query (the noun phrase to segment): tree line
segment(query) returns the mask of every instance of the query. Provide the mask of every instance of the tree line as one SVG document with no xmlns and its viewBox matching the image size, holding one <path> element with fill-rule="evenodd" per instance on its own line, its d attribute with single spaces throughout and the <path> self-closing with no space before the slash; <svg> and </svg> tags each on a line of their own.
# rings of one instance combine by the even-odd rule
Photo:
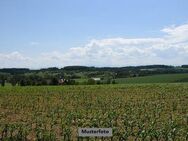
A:
<svg viewBox="0 0 188 141">
<path fill-rule="evenodd" d="M 26 68 L 6 68 L 0 69 L 0 82 L 3 87 L 5 83 L 9 83 L 13 86 L 19 85 L 20 86 L 25 86 L 30 85 L 34 86 L 47 85 L 71 85 L 80 84 L 74 80 L 79 79 L 86 79 L 88 80 L 82 83 L 83 84 L 116 84 L 115 79 L 118 78 L 122 78 L 135 77 L 152 75 L 157 74 L 183 73 L 188 73 L 188 65 L 177 66 L 157 65 L 149 65 L 145 66 L 138 66 L 116 67 L 101 67 L 75 66 L 67 66 L 63 68 L 59 68 L 55 67 L 38 69 L 39 70 L 34 70 Z M 102 81 L 94 81 L 92 78 L 95 77 L 100 77 Z"/>
</svg>

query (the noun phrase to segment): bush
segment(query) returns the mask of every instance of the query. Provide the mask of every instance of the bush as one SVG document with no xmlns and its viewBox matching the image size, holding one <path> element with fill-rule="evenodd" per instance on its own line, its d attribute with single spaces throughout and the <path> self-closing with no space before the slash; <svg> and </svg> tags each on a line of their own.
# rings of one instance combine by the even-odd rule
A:
<svg viewBox="0 0 188 141">
<path fill-rule="evenodd" d="M 113 78 L 112 83 L 112 84 L 116 84 L 116 82 Z"/>
<path fill-rule="evenodd" d="M 94 85 L 95 84 L 95 80 L 91 79 L 88 79 L 88 85 Z"/>
<path fill-rule="evenodd" d="M 58 79 L 56 78 L 52 78 L 50 84 L 51 85 L 58 85 Z"/>
</svg>

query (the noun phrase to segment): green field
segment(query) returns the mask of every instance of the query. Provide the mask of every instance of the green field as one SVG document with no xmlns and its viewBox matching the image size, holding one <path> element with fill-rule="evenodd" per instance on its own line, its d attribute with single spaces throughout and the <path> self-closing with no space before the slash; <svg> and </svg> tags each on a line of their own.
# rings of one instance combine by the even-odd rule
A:
<svg viewBox="0 0 188 141">
<path fill-rule="evenodd" d="M 86 83 L 88 80 L 89 79 L 83 78 L 79 79 L 73 79 L 80 84 Z"/>
<path fill-rule="evenodd" d="M 188 74 L 186 73 L 184 74 L 170 74 L 154 75 L 150 76 L 138 77 L 126 78 L 122 78 L 116 79 L 116 82 L 120 84 L 126 84 L 131 83 L 129 84 L 140 83 L 168 83 L 183 82 L 188 82 Z"/>
<path fill-rule="evenodd" d="M 179 84 L 174 83 L 172 84 L 155 84 L 113 85 L 94 85 L 88 86 L 84 85 L 76 86 L 55 86 L 17 87 L 0 87 L 0 140 L 5 141 L 30 141 L 34 140 L 41 141 L 74 141 L 76 140 L 85 141 L 89 140 L 116 141 L 136 140 L 141 141 L 176 141 L 174 140 L 183 141 L 188 140 L 188 84 L 179 83 Z M 82 138 L 77 136 L 77 131 L 78 127 L 108 127 L 113 128 L 113 137 L 103 138 Z"/>
</svg>

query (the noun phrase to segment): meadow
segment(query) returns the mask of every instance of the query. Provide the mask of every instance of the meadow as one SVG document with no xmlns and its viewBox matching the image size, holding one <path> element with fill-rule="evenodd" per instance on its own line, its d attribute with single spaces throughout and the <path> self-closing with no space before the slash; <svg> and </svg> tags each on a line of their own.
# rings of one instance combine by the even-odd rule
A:
<svg viewBox="0 0 188 141">
<path fill-rule="evenodd" d="M 21 87 L 17 86 L 13 87 L 9 86 L 5 87 L 0 87 L 0 140 L 5 141 L 31 141 L 35 140 L 40 141 L 91 141 L 97 140 L 106 141 L 170 141 L 188 141 L 188 84 L 184 83 L 165 83 L 163 84 L 135 84 L 95 85 L 60 86 L 31 86 Z M 88 127 L 113 128 L 113 136 L 100 138 L 96 137 L 77 137 L 77 131 L 78 127 Z"/>
<path fill-rule="evenodd" d="M 188 74 L 186 73 L 182 73 L 178 74 L 160 74 L 148 76 L 137 77 L 125 78 L 120 78 L 116 79 L 116 82 L 120 84 L 129 84 L 144 83 L 171 83 L 184 82 L 188 82 Z"/>
</svg>

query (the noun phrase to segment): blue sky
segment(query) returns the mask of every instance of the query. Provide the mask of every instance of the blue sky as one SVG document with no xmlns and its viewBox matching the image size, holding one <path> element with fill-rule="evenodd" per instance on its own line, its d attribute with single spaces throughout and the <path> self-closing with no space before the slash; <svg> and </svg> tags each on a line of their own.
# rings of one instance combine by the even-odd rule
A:
<svg viewBox="0 0 188 141">
<path fill-rule="evenodd" d="M 118 43 L 123 40 L 134 39 L 145 39 L 149 38 L 156 39 L 161 38 L 166 40 L 166 36 L 171 36 L 171 33 L 162 30 L 167 29 L 172 29 L 174 30 L 182 26 L 184 27 L 183 31 L 187 31 L 188 15 L 188 0 L 104 0 L 52 0 L 0 0 L 0 65 L 3 67 L 21 67 L 40 68 L 40 67 L 74 65 L 117 66 L 147 64 L 151 64 L 152 62 L 142 63 L 130 58 L 138 56 L 134 55 L 126 54 L 128 48 L 131 50 L 135 49 L 146 48 L 145 43 L 142 48 L 141 44 L 134 46 L 132 44 L 128 47 L 127 42 L 123 44 Z M 151 51 L 159 56 L 158 60 L 152 63 L 158 64 L 164 58 L 164 54 L 168 54 L 168 52 L 177 52 L 173 50 L 181 47 L 180 46 L 161 53 L 162 57 L 156 53 L 161 51 Z M 111 56 L 117 55 L 116 61 L 109 63 L 109 56 L 104 55 L 109 53 L 109 46 L 111 49 Z M 108 44 L 108 46 L 101 49 L 101 44 L 97 44 L 105 41 L 116 42 L 113 46 Z M 165 64 L 177 64 L 186 63 L 184 60 L 188 58 L 179 58 L 179 62 L 173 62 L 166 61 Z M 118 56 L 117 48 L 126 49 L 125 53 Z M 106 53 L 98 57 L 99 61 L 96 61 L 92 52 L 99 54 Z M 50 61 L 44 65 L 45 60 L 41 61 L 41 56 L 53 59 L 47 61 Z M 92 49 L 88 49 L 91 43 L 94 43 Z M 185 50 L 188 44 L 181 46 Z M 80 50 L 75 56 L 74 50 Z M 130 60 L 128 62 L 123 63 L 124 59 Z M 19 64 L 15 62 L 15 58 L 18 59 Z M 101 60 L 104 56 L 106 57 L 106 60 Z M 167 46 L 173 46 L 170 42 Z M 25 58 L 27 62 L 23 62 Z M 40 62 L 36 66 L 36 62 Z M 136 52 L 131 53 L 136 55 Z M 84 54 L 79 52 L 85 52 Z M 60 58 L 66 58 L 63 60 Z M 84 61 L 90 59 L 86 62 Z M 122 61 L 122 63 L 117 63 Z"/>
</svg>

